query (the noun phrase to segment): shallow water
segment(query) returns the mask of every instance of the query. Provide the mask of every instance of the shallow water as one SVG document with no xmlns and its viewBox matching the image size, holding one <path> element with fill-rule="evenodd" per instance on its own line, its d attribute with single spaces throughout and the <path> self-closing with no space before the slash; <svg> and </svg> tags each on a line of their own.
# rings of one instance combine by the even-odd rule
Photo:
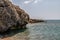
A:
<svg viewBox="0 0 60 40">
<path fill-rule="evenodd" d="M 29 36 L 28 34 L 29 40 L 60 40 L 60 22 L 54 22 L 50 21 L 52 22 L 42 23 L 38 23 L 32 24 L 28 24 L 27 27 L 29 31 Z"/>
<path fill-rule="evenodd" d="M 43 23 L 39 23 L 29 24 L 27 25 L 27 29 L 17 29 L 8 31 L 8 33 L 4 35 L 5 34 L 1 35 L 0 33 L 0 40 L 60 40 L 60 21 L 56 21 L 52 20 L 54 21 L 48 21 Z M 1 39 L 2 38 L 4 39 Z"/>
</svg>

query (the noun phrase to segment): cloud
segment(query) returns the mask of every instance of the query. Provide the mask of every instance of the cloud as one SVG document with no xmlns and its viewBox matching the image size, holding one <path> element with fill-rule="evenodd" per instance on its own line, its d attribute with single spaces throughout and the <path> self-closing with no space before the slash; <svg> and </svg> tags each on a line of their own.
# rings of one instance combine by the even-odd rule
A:
<svg viewBox="0 0 60 40">
<path fill-rule="evenodd" d="M 32 2 L 34 0 L 27 0 L 29 1 L 24 1 L 24 4 L 28 4 Z"/>
<path fill-rule="evenodd" d="M 38 0 L 35 0 L 34 3 L 38 3 Z"/>
<path fill-rule="evenodd" d="M 24 4 L 27 4 L 31 2 L 32 1 L 25 1 Z"/>
<path fill-rule="evenodd" d="M 42 0 L 34 0 L 34 3 L 42 2 Z"/>
<path fill-rule="evenodd" d="M 32 3 L 36 4 L 34 3 L 42 2 L 42 0 L 28 0 L 23 2 L 25 3 L 23 4 L 28 4 L 32 2 Z"/>
</svg>

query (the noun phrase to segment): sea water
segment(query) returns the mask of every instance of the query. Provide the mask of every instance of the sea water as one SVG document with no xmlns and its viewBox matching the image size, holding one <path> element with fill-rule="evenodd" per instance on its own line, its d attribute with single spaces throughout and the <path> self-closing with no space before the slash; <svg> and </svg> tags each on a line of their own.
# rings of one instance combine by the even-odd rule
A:
<svg viewBox="0 0 60 40">
<path fill-rule="evenodd" d="M 29 36 L 28 34 L 29 40 L 60 40 L 60 20 L 47 20 L 46 22 L 42 23 L 40 23 L 28 24 L 27 27 L 29 31 Z"/>
</svg>

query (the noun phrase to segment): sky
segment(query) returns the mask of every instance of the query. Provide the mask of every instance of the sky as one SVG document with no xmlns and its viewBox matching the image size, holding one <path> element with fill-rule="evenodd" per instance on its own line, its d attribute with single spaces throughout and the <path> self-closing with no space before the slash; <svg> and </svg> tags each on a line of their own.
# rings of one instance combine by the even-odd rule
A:
<svg viewBox="0 0 60 40">
<path fill-rule="evenodd" d="M 24 9 L 30 16 L 32 18 L 40 19 L 53 20 L 60 20 L 60 0 L 11 0 L 13 4 L 20 6 L 20 8 Z"/>
</svg>

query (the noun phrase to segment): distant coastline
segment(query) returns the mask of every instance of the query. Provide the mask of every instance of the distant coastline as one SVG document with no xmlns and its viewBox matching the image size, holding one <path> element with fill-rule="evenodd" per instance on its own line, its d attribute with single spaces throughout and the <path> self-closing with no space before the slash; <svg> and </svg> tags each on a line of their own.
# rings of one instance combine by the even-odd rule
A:
<svg viewBox="0 0 60 40">
<path fill-rule="evenodd" d="M 38 19 L 31 19 L 30 18 L 29 23 L 35 23 L 46 22 L 44 20 Z"/>
</svg>

